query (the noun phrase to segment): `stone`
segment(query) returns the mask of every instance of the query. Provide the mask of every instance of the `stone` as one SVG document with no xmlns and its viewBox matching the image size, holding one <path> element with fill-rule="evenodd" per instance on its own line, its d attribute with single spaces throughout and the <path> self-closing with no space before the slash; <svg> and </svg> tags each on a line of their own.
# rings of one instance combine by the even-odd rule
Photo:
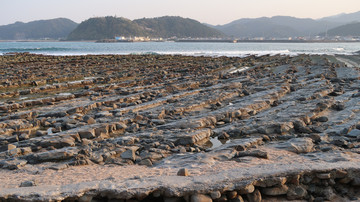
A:
<svg viewBox="0 0 360 202">
<path fill-rule="evenodd" d="M 349 177 L 345 177 L 337 181 L 342 184 L 347 184 L 351 182 L 352 180 L 353 179 Z"/>
<path fill-rule="evenodd" d="M 222 132 L 218 137 L 218 139 L 222 139 L 225 140 L 230 138 L 230 137 L 226 132 Z"/>
<path fill-rule="evenodd" d="M 58 149 L 39 153 L 31 154 L 25 157 L 31 163 L 36 163 L 52 161 L 60 161 L 69 159 L 73 157 L 78 151 L 78 149 L 74 148 L 61 148 L 63 149 Z"/>
<path fill-rule="evenodd" d="M 284 143 L 280 143 L 280 144 L 275 147 L 277 147 L 281 149 L 285 149 L 292 152 L 300 154 L 301 153 L 307 153 L 312 152 L 314 148 L 314 144 L 312 139 L 310 138 L 293 138 Z"/>
<path fill-rule="evenodd" d="M 88 139 L 84 138 L 81 140 L 82 145 L 85 145 L 83 146 L 88 145 L 92 145 L 93 143 L 94 142 Z"/>
<path fill-rule="evenodd" d="M 321 136 L 318 134 L 310 134 L 309 137 L 310 138 L 314 141 L 313 142 L 317 143 L 321 142 Z"/>
<path fill-rule="evenodd" d="M 254 192 L 246 195 L 249 202 L 261 202 L 262 200 L 261 192 L 260 192 L 257 188 Z"/>
<path fill-rule="evenodd" d="M 95 134 L 95 130 L 91 128 L 90 129 L 79 131 L 78 133 L 80 137 L 81 138 L 92 139 L 96 137 Z"/>
<path fill-rule="evenodd" d="M 228 193 L 226 194 L 228 199 L 234 199 L 237 195 L 237 191 L 228 191 L 230 192 L 226 192 Z"/>
<path fill-rule="evenodd" d="M 163 201 L 166 202 L 183 202 L 184 201 L 183 198 L 173 197 L 164 197 Z"/>
<path fill-rule="evenodd" d="M 180 152 L 178 153 L 186 153 L 186 151 L 185 147 L 180 147 L 178 151 Z"/>
<path fill-rule="evenodd" d="M 317 178 L 325 180 L 326 179 L 330 179 L 331 177 L 331 173 L 317 173 L 316 176 Z"/>
<path fill-rule="evenodd" d="M 95 128 L 95 136 L 97 136 L 97 137 L 102 135 L 102 134 L 106 136 L 107 136 L 109 131 L 108 130 L 108 126 L 104 125 L 98 128 Z"/>
<path fill-rule="evenodd" d="M 316 121 L 321 122 L 327 122 L 328 120 L 328 118 L 324 116 L 323 116 L 316 118 Z"/>
<path fill-rule="evenodd" d="M 20 184 L 20 187 L 29 187 L 36 186 L 36 182 L 32 180 L 30 181 L 25 181 Z"/>
<path fill-rule="evenodd" d="M 352 138 L 356 138 L 360 139 L 360 130 L 358 129 L 354 129 L 352 130 L 344 136 Z"/>
<path fill-rule="evenodd" d="M 89 159 L 95 163 L 99 164 L 103 162 L 104 160 L 103 156 L 99 153 L 92 153 L 90 157 L 91 158 Z"/>
<path fill-rule="evenodd" d="M 149 167 L 153 165 L 152 161 L 149 159 L 143 159 L 137 164 L 142 165 L 149 166 Z"/>
<path fill-rule="evenodd" d="M 95 124 L 96 122 L 97 121 L 93 118 L 89 116 L 84 116 L 83 119 L 87 124 Z"/>
<path fill-rule="evenodd" d="M 135 150 L 131 149 L 127 149 L 126 151 L 121 154 L 121 158 L 125 159 L 129 159 L 133 161 L 135 161 L 136 157 Z"/>
<path fill-rule="evenodd" d="M 290 186 L 287 192 L 287 199 L 292 200 L 297 200 L 304 199 L 307 195 L 307 191 L 304 187 L 300 186 Z"/>
<path fill-rule="evenodd" d="M 213 200 L 218 199 L 222 196 L 221 195 L 220 191 L 212 191 L 210 194 L 210 195 Z"/>
<path fill-rule="evenodd" d="M 347 171 L 343 170 L 337 169 L 335 173 L 335 178 L 343 178 L 347 177 L 348 173 Z"/>
<path fill-rule="evenodd" d="M 191 202 L 211 202 L 213 201 L 212 198 L 206 195 L 202 194 L 195 194 L 191 196 L 190 201 Z"/>
<path fill-rule="evenodd" d="M 270 177 L 272 178 L 259 179 L 253 182 L 253 185 L 259 187 L 270 187 L 284 185 L 286 183 L 287 179 L 288 178 L 282 177 Z"/>
<path fill-rule="evenodd" d="M 254 185 L 250 184 L 246 185 L 245 187 L 241 187 L 238 191 L 238 194 L 242 195 L 245 194 L 253 193 L 255 190 L 255 189 Z"/>
<path fill-rule="evenodd" d="M 189 172 L 187 168 L 181 168 L 177 173 L 178 176 L 189 176 Z"/>
<path fill-rule="evenodd" d="M 93 201 L 93 197 L 94 196 L 85 194 L 83 195 L 80 197 L 79 197 L 78 201 L 81 202 L 88 202 Z"/>
<path fill-rule="evenodd" d="M 359 187 L 360 185 L 360 177 L 356 177 L 352 180 L 351 185 L 354 186 Z"/>
<path fill-rule="evenodd" d="M 244 202 L 244 198 L 243 200 L 242 196 L 239 195 L 234 198 L 229 201 L 231 202 Z"/>
<path fill-rule="evenodd" d="M 283 186 L 275 187 L 269 187 L 263 188 L 261 192 L 265 195 L 272 196 L 284 195 L 287 194 L 288 188 L 286 185 L 281 185 Z"/>
<path fill-rule="evenodd" d="M 8 146 L 7 150 L 11 150 L 16 149 L 16 145 L 10 144 L 8 144 L 7 148 Z"/>
<path fill-rule="evenodd" d="M 238 151 L 235 155 L 234 157 L 236 158 L 237 157 L 254 156 L 253 157 L 268 159 L 269 157 L 267 152 L 259 150 L 253 150 L 249 151 Z"/>
<path fill-rule="evenodd" d="M 116 130 L 120 130 L 128 128 L 127 127 L 127 125 L 125 123 L 121 122 L 117 123 L 116 124 Z"/>
<path fill-rule="evenodd" d="M 95 115 L 96 120 L 98 118 L 106 117 L 110 117 L 114 115 L 108 111 L 100 111 L 102 112 L 99 112 L 96 114 Z"/>
<path fill-rule="evenodd" d="M 22 160 L 14 158 L 15 159 L 8 159 L 0 161 L 0 167 L 4 168 L 5 169 L 13 170 L 21 168 L 25 166 L 28 162 L 29 161 L 23 160 Z"/>
</svg>

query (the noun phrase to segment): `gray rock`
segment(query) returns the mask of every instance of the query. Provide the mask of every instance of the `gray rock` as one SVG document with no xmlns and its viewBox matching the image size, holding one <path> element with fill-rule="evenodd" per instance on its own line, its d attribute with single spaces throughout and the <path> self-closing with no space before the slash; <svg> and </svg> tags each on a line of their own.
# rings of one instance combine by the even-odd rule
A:
<svg viewBox="0 0 360 202">
<path fill-rule="evenodd" d="M 164 197 L 164 202 L 183 202 L 184 201 L 183 198 L 171 197 Z"/>
<path fill-rule="evenodd" d="M 254 192 L 246 195 L 248 199 L 249 202 L 261 202 L 262 200 L 261 192 L 260 192 L 257 188 Z"/>
<path fill-rule="evenodd" d="M 4 160 L 0 161 L 0 167 L 5 168 L 3 169 L 8 169 L 12 170 L 21 168 L 27 164 L 27 161 L 26 160 L 14 159 L 6 159 L 8 160 Z"/>
<path fill-rule="evenodd" d="M 109 117 L 114 115 L 108 111 L 102 111 L 100 112 L 96 114 L 95 113 L 95 118 Z"/>
<path fill-rule="evenodd" d="M 59 161 L 66 160 L 71 158 L 76 154 L 78 153 L 78 149 L 74 148 L 63 148 L 61 149 L 53 150 L 39 153 L 31 154 L 24 157 L 31 163 L 36 163 L 52 161 Z"/>
<path fill-rule="evenodd" d="M 317 178 L 325 180 L 326 179 L 330 179 L 331 177 L 331 173 L 317 173 L 316 176 Z"/>
<path fill-rule="evenodd" d="M 189 172 L 187 168 L 181 168 L 177 173 L 178 176 L 189 176 Z"/>
<path fill-rule="evenodd" d="M 237 195 L 238 194 L 237 191 L 229 191 L 229 193 L 228 191 L 226 195 L 228 199 L 235 199 L 235 198 Z"/>
<path fill-rule="evenodd" d="M 347 137 L 354 138 L 360 138 L 360 130 L 358 129 L 354 129 L 352 130 L 347 134 L 346 135 Z"/>
<path fill-rule="evenodd" d="M 286 185 L 281 185 L 283 186 L 275 187 L 270 187 L 264 188 L 262 189 L 262 193 L 269 196 L 274 196 L 283 195 L 287 194 L 288 188 Z"/>
<path fill-rule="evenodd" d="M 138 163 L 139 165 L 152 166 L 153 164 L 151 160 L 149 159 L 144 159 L 142 160 Z"/>
<path fill-rule="evenodd" d="M 36 182 L 32 180 L 30 181 L 25 181 L 20 184 L 20 187 L 29 187 L 36 186 Z"/>
<path fill-rule="evenodd" d="M 129 159 L 135 161 L 136 157 L 135 151 L 133 149 L 129 149 L 127 150 L 121 154 L 121 158 L 125 159 Z"/>
<path fill-rule="evenodd" d="M 213 200 L 218 199 L 222 196 L 221 195 L 220 191 L 212 191 L 210 194 L 210 195 Z"/>
<path fill-rule="evenodd" d="M 283 149 L 296 153 L 305 153 L 312 152 L 314 148 L 314 144 L 312 139 L 310 138 L 293 138 L 295 139 L 288 140 L 288 141 L 284 143 L 281 143 L 275 147 Z"/>
<path fill-rule="evenodd" d="M 252 193 L 256 190 L 255 189 L 254 185 L 250 184 L 248 185 L 244 186 L 246 187 L 241 187 L 238 191 L 238 193 L 242 195 L 243 194 L 247 194 Z"/>
<path fill-rule="evenodd" d="M 244 198 L 243 200 L 242 196 L 239 195 L 234 198 L 229 201 L 231 202 L 244 202 Z"/>
<path fill-rule="evenodd" d="M 321 122 L 327 122 L 328 120 L 328 118 L 324 116 L 323 116 L 316 118 L 316 121 Z"/>
<path fill-rule="evenodd" d="M 287 194 L 287 199 L 292 200 L 296 200 L 303 199 L 305 198 L 307 194 L 307 190 L 301 186 L 290 186 L 288 191 Z"/>
<path fill-rule="evenodd" d="M 82 130 L 78 132 L 80 137 L 82 138 L 91 139 L 96 137 L 95 134 L 95 130 L 91 128 L 90 128 L 86 130 Z"/>
<path fill-rule="evenodd" d="M 95 119 L 91 117 L 86 115 L 86 116 L 83 117 L 83 121 L 84 121 L 89 124 L 95 124 L 96 122 L 96 120 Z"/>
<path fill-rule="evenodd" d="M 285 177 L 273 177 L 271 178 L 259 179 L 255 181 L 254 181 L 253 185 L 259 187 L 267 187 L 280 186 L 285 184 L 287 180 L 287 178 Z"/>
<path fill-rule="evenodd" d="M 360 185 L 360 177 L 356 177 L 352 180 L 351 185 L 354 186 L 359 187 Z"/>
<path fill-rule="evenodd" d="M 190 201 L 191 202 L 211 202 L 213 201 L 212 198 L 206 195 L 200 194 L 195 194 L 191 196 Z"/>
</svg>

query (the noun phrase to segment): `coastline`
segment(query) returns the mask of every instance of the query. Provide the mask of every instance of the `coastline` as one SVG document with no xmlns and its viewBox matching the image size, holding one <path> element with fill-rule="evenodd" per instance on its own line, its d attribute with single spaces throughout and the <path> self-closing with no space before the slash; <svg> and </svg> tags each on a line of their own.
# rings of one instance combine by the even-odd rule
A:
<svg viewBox="0 0 360 202">
<path fill-rule="evenodd" d="M 116 41 L 99 40 L 101 41 L 95 40 L 81 40 L 77 41 L 69 40 L 0 40 L 0 44 L 2 42 L 82 42 L 113 43 L 144 43 L 155 42 L 159 43 L 164 42 L 162 43 L 170 42 L 191 43 L 360 43 L 360 41 L 352 40 L 244 40 L 232 39 L 230 40 L 228 39 L 208 40 L 188 39 L 190 40 L 168 41 Z"/>
<path fill-rule="evenodd" d="M 252 201 L 291 200 L 360 200 L 358 189 L 360 185 L 360 109 L 359 98 L 360 56 L 324 55 L 275 56 L 219 57 L 168 55 L 106 55 L 54 56 L 24 53 L 0 56 L 1 71 L 0 104 L 1 147 L 0 158 L 0 200 L 78 200 L 82 201 L 101 200 L 134 200 L 138 201 L 195 200 L 215 201 L 236 199 Z"/>
</svg>

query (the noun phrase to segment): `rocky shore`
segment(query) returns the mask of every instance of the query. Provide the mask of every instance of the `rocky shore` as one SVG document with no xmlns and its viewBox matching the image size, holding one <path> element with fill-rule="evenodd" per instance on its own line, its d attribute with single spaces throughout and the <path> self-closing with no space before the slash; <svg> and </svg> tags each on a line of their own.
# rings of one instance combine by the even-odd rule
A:
<svg viewBox="0 0 360 202">
<path fill-rule="evenodd" d="M 126 55 L 51 56 L 16 53 L 0 56 L 0 201 L 164 201 L 169 202 L 188 201 L 193 202 L 234 201 L 359 201 L 360 195 L 360 56 L 301 55 L 297 56 L 249 56 L 244 58 L 228 57 L 201 57 L 158 55 Z"/>
</svg>

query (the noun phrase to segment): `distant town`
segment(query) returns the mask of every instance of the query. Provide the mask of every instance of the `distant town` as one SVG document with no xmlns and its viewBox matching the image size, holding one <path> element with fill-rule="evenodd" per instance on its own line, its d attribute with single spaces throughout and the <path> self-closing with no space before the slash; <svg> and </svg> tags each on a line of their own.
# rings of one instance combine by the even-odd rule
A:
<svg viewBox="0 0 360 202">
<path fill-rule="evenodd" d="M 125 42 L 211 42 L 230 43 L 253 42 L 297 42 L 301 43 L 301 42 L 305 43 L 318 42 L 360 42 L 360 36 L 347 36 L 349 37 L 338 36 L 330 37 L 326 36 L 304 37 L 300 37 L 274 38 L 260 37 L 248 38 L 250 37 L 242 38 L 189 38 L 191 37 L 185 38 L 179 38 L 175 37 L 167 38 L 155 38 L 138 36 L 130 37 L 121 36 L 117 36 L 113 39 L 106 39 L 95 41 L 101 43 Z"/>
</svg>

